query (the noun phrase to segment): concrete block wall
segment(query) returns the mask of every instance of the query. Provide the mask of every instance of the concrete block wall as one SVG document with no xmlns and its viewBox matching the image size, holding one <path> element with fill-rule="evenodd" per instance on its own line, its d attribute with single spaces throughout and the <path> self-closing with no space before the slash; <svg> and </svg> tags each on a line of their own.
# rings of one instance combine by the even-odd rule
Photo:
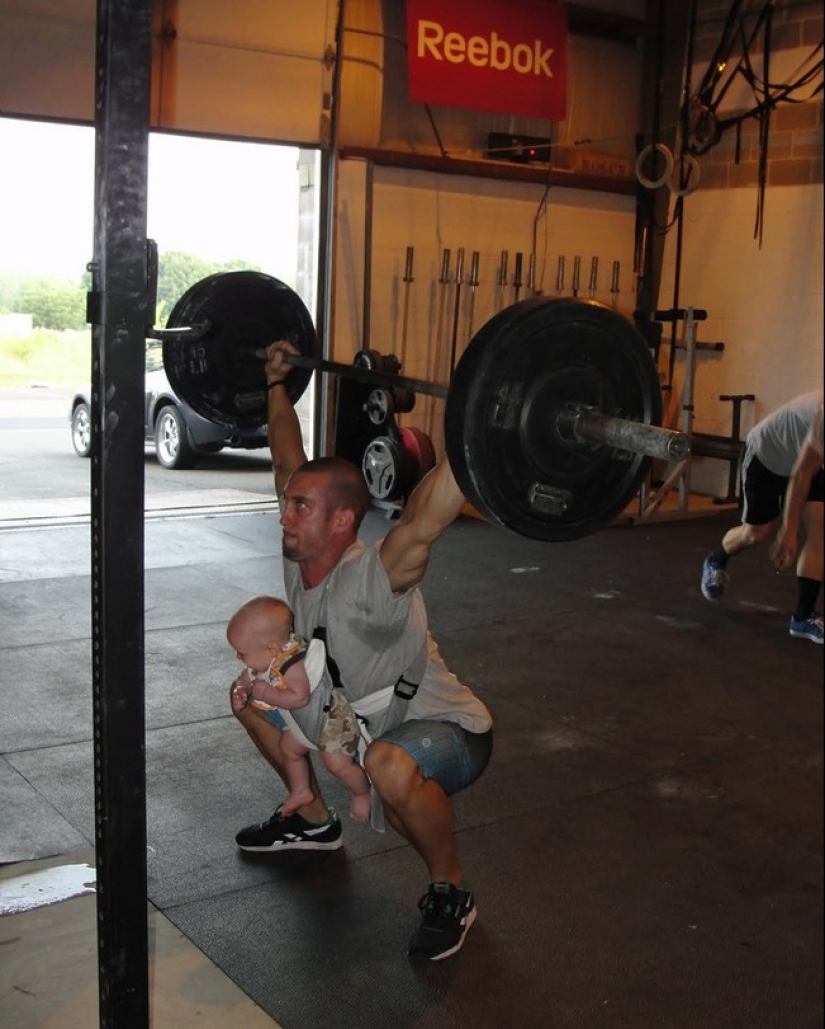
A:
<svg viewBox="0 0 825 1029">
<path fill-rule="evenodd" d="M 772 49 L 783 50 L 804 47 L 813 48 L 823 39 L 823 9 L 818 0 L 785 0 L 773 5 L 771 28 Z M 696 11 L 696 27 L 694 41 L 694 60 L 707 62 L 713 57 L 731 10 L 731 0 L 698 0 Z M 765 5 L 761 3 L 753 5 L 744 22 L 746 33 L 750 34 Z M 755 52 L 761 53 L 761 35 L 755 41 Z"/>
<path fill-rule="evenodd" d="M 770 119 L 766 183 L 770 186 L 785 186 L 823 183 L 823 102 L 820 98 L 804 102 L 779 106 L 772 113 Z M 713 148 L 699 157 L 700 181 L 703 188 L 712 189 L 755 187 L 759 182 L 760 128 L 757 119 L 749 118 L 743 122 L 739 131 L 729 130 Z"/>
<path fill-rule="evenodd" d="M 823 104 L 821 95 L 814 95 L 816 83 L 822 81 L 821 72 L 819 78 L 790 95 L 792 102 L 782 101 L 770 112 L 767 184 L 773 186 L 803 185 L 823 182 Z M 821 4 L 805 0 L 791 0 L 775 6 L 771 17 L 770 44 L 767 52 L 770 81 L 775 84 L 794 81 L 822 55 L 815 48 L 821 45 L 825 31 L 825 18 Z M 756 117 L 746 117 L 739 129 L 728 129 L 718 143 L 699 158 L 702 185 L 706 188 L 741 188 L 758 183 L 760 150 L 760 123 Z M 701 0 L 698 4 L 690 86 L 696 90 L 717 51 L 730 10 L 730 3 L 718 0 Z M 721 120 L 746 115 L 753 110 L 759 98 L 738 74 L 716 110 Z M 746 38 L 752 40 L 749 53 L 754 73 L 761 78 L 765 53 L 765 26 L 757 27 L 757 20 L 763 9 L 761 4 L 755 6 L 743 22 Z M 742 54 L 742 44 L 738 40 L 731 52 L 731 68 Z M 730 73 L 726 68 L 713 94 L 715 99 Z"/>
</svg>

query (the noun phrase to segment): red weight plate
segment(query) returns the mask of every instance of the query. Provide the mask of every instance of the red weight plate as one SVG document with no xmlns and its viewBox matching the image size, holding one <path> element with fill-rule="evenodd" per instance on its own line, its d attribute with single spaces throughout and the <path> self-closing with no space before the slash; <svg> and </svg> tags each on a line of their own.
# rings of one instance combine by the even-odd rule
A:
<svg viewBox="0 0 825 1029">
<path fill-rule="evenodd" d="M 429 471 L 435 466 L 436 460 L 435 451 L 430 437 L 421 430 L 414 427 L 405 427 L 400 429 L 401 441 L 402 445 L 410 456 L 415 470 L 415 480 L 416 484 Z"/>
</svg>

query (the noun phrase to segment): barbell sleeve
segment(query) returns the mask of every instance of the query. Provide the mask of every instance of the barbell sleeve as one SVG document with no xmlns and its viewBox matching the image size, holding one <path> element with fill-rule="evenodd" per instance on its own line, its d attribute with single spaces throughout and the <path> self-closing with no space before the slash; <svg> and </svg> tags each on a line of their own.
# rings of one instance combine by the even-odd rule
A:
<svg viewBox="0 0 825 1029">
<path fill-rule="evenodd" d="M 606 415 L 594 409 L 573 407 L 559 413 L 555 423 L 562 438 L 581 443 L 606 446 L 671 462 L 685 460 L 690 453 L 690 438 L 684 433 L 648 424 Z"/>
</svg>

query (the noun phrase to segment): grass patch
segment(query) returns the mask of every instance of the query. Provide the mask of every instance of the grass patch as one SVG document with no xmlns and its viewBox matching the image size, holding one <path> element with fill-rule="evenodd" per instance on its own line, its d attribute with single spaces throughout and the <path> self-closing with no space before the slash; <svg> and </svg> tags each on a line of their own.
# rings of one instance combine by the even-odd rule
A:
<svg viewBox="0 0 825 1029">
<path fill-rule="evenodd" d="M 91 329 L 62 331 L 42 329 L 35 329 L 29 336 L 21 337 L 0 338 L 0 387 L 28 387 L 32 385 L 73 386 L 89 381 L 91 373 Z"/>
</svg>

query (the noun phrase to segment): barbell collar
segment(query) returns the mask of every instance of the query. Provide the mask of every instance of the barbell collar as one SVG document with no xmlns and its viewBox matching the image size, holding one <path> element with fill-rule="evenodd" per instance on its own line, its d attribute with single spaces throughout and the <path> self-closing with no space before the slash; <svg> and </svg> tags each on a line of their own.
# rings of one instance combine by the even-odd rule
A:
<svg viewBox="0 0 825 1029">
<path fill-rule="evenodd" d="M 169 328 L 150 327 L 146 332 L 146 336 L 152 339 L 174 343 L 187 343 L 196 342 L 205 337 L 212 327 L 212 323 L 207 320 L 190 326 L 180 326 Z"/>
<path fill-rule="evenodd" d="M 610 447 L 671 462 L 684 460 L 690 455 L 690 439 L 686 434 L 657 426 L 607 415 L 595 409 L 571 405 L 559 412 L 555 423 L 562 438 L 584 444 Z"/>
</svg>

